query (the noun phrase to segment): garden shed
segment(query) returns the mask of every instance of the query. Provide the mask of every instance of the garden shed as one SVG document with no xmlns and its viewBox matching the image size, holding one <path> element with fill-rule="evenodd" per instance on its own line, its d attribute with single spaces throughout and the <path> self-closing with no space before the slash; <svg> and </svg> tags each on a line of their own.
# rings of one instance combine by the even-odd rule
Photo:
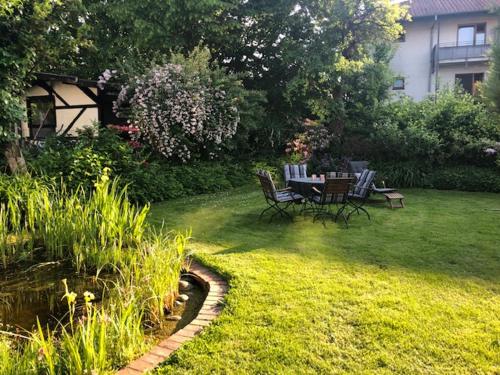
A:
<svg viewBox="0 0 500 375">
<path fill-rule="evenodd" d="M 97 86 L 97 81 L 84 79 L 74 76 L 49 73 L 36 73 L 36 78 L 28 89 L 26 93 L 27 121 L 22 123 L 22 137 L 40 140 L 50 135 L 59 135 L 74 136 L 78 130 L 95 122 L 99 122 L 104 125 L 122 123 L 123 121 L 116 118 L 112 110 L 112 104 L 116 97 L 116 93 L 106 89 L 102 90 Z"/>
</svg>

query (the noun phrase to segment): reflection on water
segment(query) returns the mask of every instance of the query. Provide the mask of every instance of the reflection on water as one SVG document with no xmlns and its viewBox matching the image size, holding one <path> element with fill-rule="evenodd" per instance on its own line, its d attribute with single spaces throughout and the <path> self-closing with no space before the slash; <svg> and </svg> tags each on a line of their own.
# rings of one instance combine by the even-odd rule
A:
<svg viewBox="0 0 500 375">
<path fill-rule="evenodd" d="M 83 293 L 90 290 L 96 297 L 96 303 L 98 303 L 106 285 L 111 285 L 112 276 L 102 274 L 97 281 L 94 276 L 89 276 L 76 273 L 70 264 L 58 262 L 49 262 L 28 266 L 19 266 L 0 271 L 0 330 L 31 330 L 36 327 L 37 316 L 43 328 L 47 325 L 54 328 L 59 320 L 65 322 L 68 309 L 66 301 L 63 297 L 65 290 L 61 280 L 67 279 L 68 289 L 78 294 L 77 307 L 83 305 Z M 185 292 L 189 297 L 188 302 L 177 305 L 174 309 L 173 315 L 181 316 L 181 320 L 177 321 L 164 320 L 161 325 L 150 330 L 154 336 L 168 336 L 185 326 L 196 317 L 208 293 L 198 281 L 187 274 L 181 277 L 191 283 L 191 289 Z"/>
<path fill-rule="evenodd" d="M 203 304 L 208 292 L 197 280 L 188 274 L 185 274 L 180 278 L 189 282 L 191 286 L 190 290 L 183 292 L 189 296 L 188 301 L 179 305 L 174 308 L 173 315 L 181 316 L 181 320 L 177 321 L 169 321 L 168 318 L 163 321 L 160 327 L 155 327 L 153 334 L 158 337 L 166 337 L 171 335 L 184 327 L 192 321 L 197 315 Z"/>
<path fill-rule="evenodd" d="M 37 316 L 44 328 L 47 324 L 52 327 L 64 317 L 68 309 L 64 298 L 65 290 L 61 280 L 66 278 L 70 291 L 76 292 L 79 298 L 83 298 L 83 294 L 86 290 L 93 292 L 99 300 L 105 285 L 105 277 L 101 276 L 98 281 L 94 276 L 89 276 L 76 273 L 70 264 L 58 262 L 49 262 L 26 266 L 13 266 L 0 271 L 0 330 L 14 330 L 19 329 L 30 330 L 36 327 Z M 84 300 L 80 299 L 77 303 L 82 304 Z"/>
</svg>

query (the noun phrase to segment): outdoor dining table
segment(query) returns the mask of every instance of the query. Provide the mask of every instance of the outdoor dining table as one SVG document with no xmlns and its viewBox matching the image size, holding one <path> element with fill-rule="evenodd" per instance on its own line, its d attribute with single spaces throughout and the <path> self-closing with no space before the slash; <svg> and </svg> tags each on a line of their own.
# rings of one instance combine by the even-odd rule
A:
<svg viewBox="0 0 500 375">
<path fill-rule="evenodd" d="M 288 185 L 294 192 L 298 193 L 307 198 L 311 196 L 313 191 L 313 187 L 315 187 L 321 191 L 325 183 L 325 181 L 318 178 L 304 177 L 306 178 L 293 178 L 289 180 Z"/>
</svg>

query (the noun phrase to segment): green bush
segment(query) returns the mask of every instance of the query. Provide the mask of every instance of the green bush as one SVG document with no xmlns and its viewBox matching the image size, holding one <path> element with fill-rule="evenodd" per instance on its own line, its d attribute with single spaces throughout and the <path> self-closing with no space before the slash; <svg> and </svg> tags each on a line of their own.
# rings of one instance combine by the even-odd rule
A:
<svg viewBox="0 0 500 375">
<path fill-rule="evenodd" d="M 119 177 L 121 187 L 127 186 L 128 196 L 132 201 L 142 204 L 190 195 L 220 191 L 240 186 L 251 181 L 252 173 L 249 163 L 236 163 L 231 160 L 223 161 L 198 162 L 187 164 L 173 164 L 160 157 L 151 156 L 146 150 L 135 150 L 112 130 L 104 129 L 90 129 L 80 134 L 75 140 L 59 137 L 48 140 L 43 149 L 28 153 L 28 162 L 34 174 L 58 181 L 63 179 L 67 187 L 72 190 L 79 188 L 89 191 L 94 190 L 94 182 L 102 175 L 105 168 L 109 168 L 111 177 Z"/>
<path fill-rule="evenodd" d="M 112 176 L 117 176 L 133 170 L 142 163 L 142 156 L 134 152 L 127 142 L 123 141 L 115 131 L 104 128 L 95 127 L 89 127 L 80 133 L 76 139 L 70 139 L 66 137 L 55 137 L 48 139 L 41 150 L 33 150 L 27 154 L 27 160 L 32 170 L 38 175 L 44 175 L 58 180 L 63 178 L 68 188 L 73 189 L 80 187 L 87 191 L 92 190 L 94 182 L 102 175 L 104 168 L 110 168 Z"/>
<path fill-rule="evenodd" d="M 413 162 L 384 163 L 378 163 L 370 164 L 370 169 L 373 169 L 377 171 L 376 181 L 379 186 L 383 186 L 384 185 L 394 187 L 422 187 L 426 185 L 428 171 L 425 166 L 417 162 Z"/>
<path fill-rule="evenodd" d="M 388 162 L 399 161 L 419 163 L 429 167 L 439 165 L 454 165 L 467 164 L 479 166 L 495 166 L 496 156 L 486 152 L 486 148 L 493 148 L 500 140 L 500 121 L 499 116 L 488 111 L 485 105 L 476 98 L 458 89 L 442 90 L 436 98 L 430 97 L 418 103 L 408 98 L 389 103 L 383 107 L 374 123 L 355 126 L 347 130 L 346 141 L 344 142 L 343 153 L 348 156 L 367 158 L 368 160 Z"/>
<path fill-rule="evenodd" d="M 425 165 L 414 162 L 400 162 L 396 163 L 376 163 L 370 166 L 377 171 L 377 183 L 381 186 L 383 182 L 387 186 L 400 188 L 407 187 L 431 188 L 447 190 L 480 191 L 487 192 L 500 192 L 500 169 L 492 167 L 480 167 L 467 165 L 449 166 L 443 166 L 432 168 Z"/>
<path fill-rule="evenodd" d="M 500 193 L 500 171 L 494 169 L 469 166 L 454 166 L 456 167 L 441 168 L 434 171 L 428 176 L 428 180 L 430 187 L 438 189 L 454 190 L 473 191 L 491 192 Z"/>
</svg>

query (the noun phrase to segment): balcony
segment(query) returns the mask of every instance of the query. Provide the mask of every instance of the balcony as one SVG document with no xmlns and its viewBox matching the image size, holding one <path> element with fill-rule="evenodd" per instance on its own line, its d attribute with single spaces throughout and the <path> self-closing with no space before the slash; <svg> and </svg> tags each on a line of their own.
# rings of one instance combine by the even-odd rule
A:
<svg viewBox="0 0 500 375">
<path fill-rule="evenodd" d="M 489 44 L 477 45 L 458 45 L 454 43 L 439 44 L 439 49 L 434 45 L 432 56 L 432 62 L 433 66 L 437 57 L 440 65 L 449 64 L 483 62 L 489 61 L 489 54 L 490 46 Z"/>
</svg>

